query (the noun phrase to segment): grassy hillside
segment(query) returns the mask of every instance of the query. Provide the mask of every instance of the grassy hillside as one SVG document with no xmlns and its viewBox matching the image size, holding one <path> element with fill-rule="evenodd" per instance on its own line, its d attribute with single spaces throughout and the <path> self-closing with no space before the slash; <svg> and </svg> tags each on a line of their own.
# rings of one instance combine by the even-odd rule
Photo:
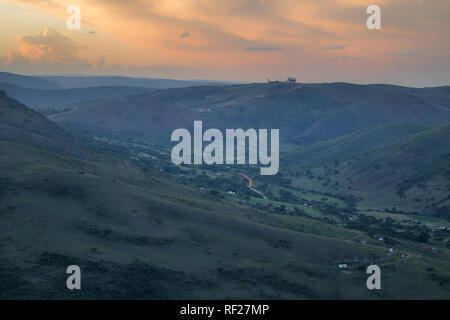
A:
<svg viewBox="0 0 450 320">
<path fill-rule="evenodd" d="M 126 86 L 150 88 L 160 89 L 184 87 L 188 87 L 208 84 L 211 85 L 219 85 L 224 83 L 212 81 L 200 80 L 181 80 L 165 79 L 143 78 L 136 78 L 120 76 L 51 76 L 39 76 L 40 79 L 54 83 L 61 87 L 66 89 L 77 88 L 84 88 L 106 86 Z"/>
<path fill-rule="evenodd" d="M 60 88 L 60 86 L 50 81 L 36 77 L 20 75 L 11 73 L 4 72 L 0 72 L 0 83 L 7 83 L 27 88 L 51 89 L 56 89 Z"/>
<path fill-rule="evenodd" d="M 64 127 L 74 131 L 82 131 L 92 135 L 103 135 L 108 137 L 132 139 L 141 141 L 156 142 L 162 139 L 167 140 L 173 130 L 181 127 L 190 129 L 194 120 L 203 120 L 205 128 L 279 128 L 283 151 L 293 145 L 304 145 L 320 140 L 334 138 L 360 130 L 370 126 L 393 123 L 435 124 L 450 121 L 450 110 L 440 104 L 445 102 L 449 96 L 448 90 L 436 90 L 432 96 L 427 89 L 417 89 L 412 93 L 405 93 L 406 88 L 387 86 L 364 86 L 340 83 L 328 84 L 301 84 L 271 83 L 228 86 L 211 86 L 160 90 L 151 94 L 134 97 L 117 98 L 83 104 L 71 111 L 56 115 L 52 119 Z"/>
<path fill-rule="evenodd" d="M 30 107 L 42 110 L 42 109 L 50 107 L 67 107 L 78 103 L 113 97 L 117 97 L 149 93 L 155 90 L 154 89 L 134 87 L 114 86 L 116 87 L 97 87 L 74 89 L 45 89 L 27 88 L 7 83 L 0 83 L 0 89 L 4 91 L 11 97 Z"/>
<path fill-rule="evenodd" d="M 54 123 L 35 111 L 30 109 L 24 105 L 6 95 L 3 91 L 0 90 L 0 140 L 5 141 L 18 143 L 22 145 L 30 146 L 52 152 L 86 158 L 93 158 L 92 152 L 87 151 L 80 147 L 75 138 L 71 136 L 65 131 L 59 127 Z"/>
<path fill-rule="evenodd" d="M 351 194 L 362 197 L 367 207 L 383 209 L 395 207 L 399 210 L 412 211 L 445 217 L 449 218 L 450 193 L 450 186 L 448 182 L 450 178 L 450 124 L 429 127 L 405 125 L 400 126 L 396 125 L 377 127 L 337 139 L 320 143 L 294 151 L 286 156 L 286 171 L 291 173 L 296 172 L 301 174 L 295 179 L 295 185 L 329 192 Z"/>
<path fill-rule="evenodd" d="M 287 216 L 248 207 L 198 190 L 194 185 L 177 183 L 175 177 L 150 166 L 144 171 L 137 161 L 124 162 L 113 161 L 114 153 L 104 154 L 105 161 L 90 161 L 45 148 L 31 140 L 23 141 L 0 135 L 0 278 L 2 298 L 147 298 L 151 299 L 202 298 L 298 299 L 303 298 L 430 298 L 449 297 L 448 253 L 444 250 L 441 256 L 426 255 L 419 257 L 420 247 L 400 246 L 396 254 L 390 257 L 384 244 L 344 240 L 359 234 L 353 230 L 331 225 L 305 216 Z M 39 136 L 42 141 L 60 138 L 68 143 L 70 139 L 57 127 L 35 112 L 2 95 L 0 99 L 1 125 Z M 376 262 L 383 268 L 383 292 L 377 293 L 365 289 L 365 265 Z M 73 292 L 66 289 L 66 267 L 72 264 L 80 265 L 82 272 L 82 290 Z M 348 271 L 342 273 L 337 267 L 337 263 L 358 259 Z"/>
<path fill-rule="evenodd" d="M 350 133 L 371 126 L 388 123 L 409 123 L 432 124 L 446 122 L 450 121 L 449 110 L 445 108 L 438 107 L 428 103 L 423 100 L 411 95 L 400 92 L 391 93 L 384 92 L 375 94 L 332 112 L 315 123 L 307 131 L 305 135 L 314 139 L 328 139 Z"/>
<path fill-rule="evenodd" d="M 291 179 L 291 186 L 309 190 L 355 196 L 363 199 L 370 208 L 383 209 L 395 207 L 411 212 L 446 215 L 437 211 L 447 207 L 448 179 L 445 173 L 449 165 L 441 160 L 447 154 L 448 134 L 434 132 L 433 127 L 450 122 L 449 87 L 427 88 L 422 89 L 383 85 L 356 85 L 343 83 L 321 84 L 292 84 L 276 83 L 158 90 L 152 94 L 99 101 L 80 105 L 77 109 L 50 117 L 69 131 L 89 136 L 108 137 L 118 141 L 132 141 L 148 145 L 157 144 L 166 148 L 165 153 L 171 149 L 170 134 L 175 128 L 186 128 L 192 131 L 193 120 L 203 120 L 204 128 L 280 128 L 281 170 L 286 178 L 274 177 L 265 181 L 267 185 L 286 184 Z M 431 135 L 428 141 L 420 141 L 422 131 Z"/>
<path fill-rule="evenodd" d="M 0 91 L 0 123 L 1 133 L 0 137 L 4 140 L 18 141 L 25 144 L 29 143 L 32 144 L 37 142 L 38 139 L 41 143 L 53 141 L 57 140 L 62 141 L 65 139 L 70 139 L 69 135 L 55 124 L 39 114 L 13 99 L 9 97 L 2 91 Z"/>
<path fill-rule="evenodd" d="M 285 155 L 283 158 L 285 165 L 293 165 L 306 168 L 313 166 L 332 164 L 337 161 L 347 161 L 357 156 L 379 148 L 394 144 L 408 137 L 413 134 L 421 132 L 430 128 L 430 126 L 419 124 L 385 124 L 387 125 L 371 126 L 347 135 L 342 136 L 338 138 L 326 140 L 302 147 Z"/>
</svg>

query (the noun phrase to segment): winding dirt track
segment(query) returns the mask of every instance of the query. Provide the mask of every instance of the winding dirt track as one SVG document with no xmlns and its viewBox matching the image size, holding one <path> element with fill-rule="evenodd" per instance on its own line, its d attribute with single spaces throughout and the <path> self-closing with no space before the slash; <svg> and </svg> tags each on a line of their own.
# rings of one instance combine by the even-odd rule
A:
<svg viewBox="0 0 450 320">
<path fill-rule="evenodd" d="M 244 178 L 248 180 L 248 188 L 262 196 L 265 200 L 268 200 L 266 196 L 261 192 L 258 190 L 254 188 L 253 187 L 253 183 L 252 179 L 243 173 L 240 173 L 240 175 L 244 177 Z"/>
</svg>

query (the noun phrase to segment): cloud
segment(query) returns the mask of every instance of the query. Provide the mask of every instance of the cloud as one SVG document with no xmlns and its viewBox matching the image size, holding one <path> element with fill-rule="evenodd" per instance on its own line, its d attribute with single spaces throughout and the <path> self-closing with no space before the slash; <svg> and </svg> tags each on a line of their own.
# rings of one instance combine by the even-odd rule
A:
<svg viewBox="0 0 450 320">
<path fill-rule="evenodd" d="M 180 35 L 180 39 L 181 38 L 189 37 L 190 36 L 190 32 L 188 31 L 186 31 Z"/>
<path fill-rule="evenodd" d="M 450 20 L 448 16 L 450 2 L 446 0 L 421 1 L 415 0 L 379 0 L 382 11 L 382 30 L 370 31 L 366 26 L 368 0 L 182 0 L 128 0 L 77 0 L 82 16 L 82 31 L 69 34 L 85 47 L 78 49 L 79 55 L 54 54 L 47 51 L 39 56 L 40 48 L 34 45 L 32 50 L 16 49 L 3 56 L 3 61 L 22 61 L 36 66 L 40 61 L 66 61 L 73 66 L 79 56 L 87 57 L 92 65 L 92 73 L 108 71 L 108 66 L 100 70 L 96 69 L 96 57 L 105 56 L 109 66 L 119 64 L 126 68 L 133 66 L 183 66 L 204 72 L 209 78 L 254 80 L 277 77 L 284 78 L 286 73 L 302 73 L 304 80 L 318 81 L 333 78 L 369 82 L 377 73 L 377 81 L 389 82 L 411 78 L 402 75 L 415 73 L 425 75 L 421 79 L 434 79 L 436 73 L 445 74 L 438 79 L 449 79 L 450 69 L 447 58 L 450 46 Z M 38 26 L 40 30 L 49 25 L 64 33 L 67 6 L 73 4 L 73 0 L 45 0 L 46 4 L 35 0 L 2 0 L 7 2 L 22 5 L 22 12 L 35 11 L 43 14 L 39 17 L 17 21 L 7 37 L 2 37 L 2 48 L 8 48 L 7 40 Z M 188 74 L 181 68 L 159 68 L 155 71 L 171 74 Z M 423 55 L 420 65 L 414 58 L 403 58 L 404 64 L 399 64 L 400 57 L 411 57 Z M 425 53 L 404 48 L 415 48 L 417 44 L 426 49 Z M 366 68 L 358 68 L 358 61 L 368 61 Z M 2 10 L 0 17 L 8 17 L 12 13 Z M 96 35 L 84 36 L 91 30 L 96 30 Z M 328 58 L 336 63 L 322 64 Z M 156 67 L 151 67 L 145 72 L 154 72 Z M 284 59 L 273 59 L 282 54 Z M 46 63 L 41 62 L 43 73 Z"/>
<path fill-rule="evenodd" d="M 15 41 L 18 47 L 18 50 L 10 49 L 8 56 L 6 59 L 6 64 L 13 63 L 18 60 L 26 60 L 30 62 L 37 63 L 46 62 L 67 64 L 68 63 L 78 63 L 77 51 L 82 47 L 80 46 L 69 38 L 52 29 L 45 29 L 44 31 L 30 35 L 22 35 L 16 38 Z"/>
<path fill-rule="evenodd" d="M 264 46 L 255 46 L 253 47 L 249 47 L 241 49 L 244 51 L 274 51 L 283 50 L 283 48 L 282 47 Z"/>
<path fill-rule="evenodd" d="M 0 65 L 12 68 L 31 70 L 38 68 L 58 69 L 60 66 L 64 69 L 76 70 L 82 68 L 89 68 L 89 64 L 87 60 L 82 59 L 78 57 L 78 50 L 83 47 L 73 41 L 69 38 L 59 33 L 53 29 L 45 29 L 44 31 L 29 35 L 20 35 L 15 39 L 18 49 L 10 48 L 6 54 L 0 57 Z"/>
<path fill-rule="evenodd" d="M 341 50 L 346 48 L 350 45 L 346 44 L 341 44 L 343 45 L 333 45 L 333 46 L 318 48 L 321 50 Z"/>
</svg>

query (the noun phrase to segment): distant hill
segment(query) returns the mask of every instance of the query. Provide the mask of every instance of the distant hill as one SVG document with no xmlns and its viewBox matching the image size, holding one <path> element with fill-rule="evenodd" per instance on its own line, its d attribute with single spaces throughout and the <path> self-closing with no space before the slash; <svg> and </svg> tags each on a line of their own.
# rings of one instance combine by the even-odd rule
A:
<svg viewBox="0 0 450 320">
<path fill-rule="evenodd" d="M 339 137 L 371 126 L 391 123 L 432 124 L 444 123 L 450 121 L 450 110 L 445 103 L 450 98 L 450 91 L 445 89 L 425 89 L 418 89 L 390 86 L 369 86 L 340 83 L 328 84 L 303 84 L 271 83 L 225 86 L 208 86 L 160 90 L 150 94 L 126 98 L 116 98 L 80 104 L 76 110 L 55 116 L 51 118 L 65 127 L 108 136 L 136 138 L 142 141 L 166 138 L 175 129 L 180 127 L 191 128 L 194 120 L 203 120 L 205 127 L 226 128 L 279 128 L 283 146 L 304 145 L 321 140 Z"/>
<path fill-rule="evenodd" d="M 342 175 L 351 176 L 355 185 L 371 186 L 379 188 L 384 188 L 388 185 L 405 183 L 409 182 L 411 187 L 418 183 L 425 183 L 429 179 L 437 175 L 442 175 L 450 179 L 450 124 L 446 124 L 412 134 L 388 146 L 376 149 L 361 156 L 354 158 L 350 165 L 342 169 Z"/>
<path fill-rule="evenodd" d="M 204 85 L 216 85 L 225 84 L 222 82 L 200 80 L 182 80 L 164 79 L 142 78 L 136 78 L 120 76 L 53 76 L 39 76 L 40 79 L 54 83 L 61 87 L 66 89 L 75 88 L 97 87 L 106 86 L 118 86 L 141 87 L 160 89 L 197 86 Z"/>
<path fill-rule="evenodd" d="M 284 155 L 283 160 L 283 164 L 288 166 L 292 165 L 299 167 L 307 168 L 313 166 L 331 165 L 337 161 L 347 161 L 361 155 L 396 143 L 414 134 L 422 132 L 432 128 L 432 126 L 419 124 L 385 124 L 381 125 L 368 127 L 350 134 L 333 139 L 317 142 L 300 148 Z"/>
<path fill-rule="evenodd" d="M 60 88 L 60 86 L 50 81 L 41 78 L 21 75 L 4 72 L 0 72 L 0 82 L 7 83 L 27 88 L 50 89 L 56 89 Z"/>
<path fill-rule="evenodd" d="M 326 192 L 339 193 L 358 196 L 363 199 L 362 206 L 380 209 L 396 207 L 398 210 L 411 211 L 435 215 L 438 209 L 449 205 L 450 177 L 450 123 L 432 126 L 404 124 L 392 124 L 373 127 L 335 139 L 315 143 L 288 153 L 283 156 L 281 166 L 285 172 L 296 172 L 300 174 L 296 185 Z M 450 215 L 446 213 L 447 220 Z"/>
<path fill-rule="evenodd" d="M 368 96 L 332 112 L 316 122 L 305 132 L 305 136 L 312 140 L 321 139 L 326 139 L 344 135 L 366 127 L 372 126 L 385 123 L 408 123 L 435 124 L 450 121 L 450 109 L 443 107 L 433 105 L 420 96 L 420 93 L 415 95 L 403 92 L 374 92 Z"/>
<path fill-rule="evenodd" d="M 123 86 L 105 87 L 94 87 L 74 89 L 47 89 L 25 88 L 7 83 L 0 83 L 0 90 L 4 91 L 10 96 L 32 108 L 57 107 L 65 107 L 84 102 L 113 97 L 118 97 L 130 95 L 135 95 L 153 92 L 153 89 L 138 87 L 127 87 Z"/>
</svg>

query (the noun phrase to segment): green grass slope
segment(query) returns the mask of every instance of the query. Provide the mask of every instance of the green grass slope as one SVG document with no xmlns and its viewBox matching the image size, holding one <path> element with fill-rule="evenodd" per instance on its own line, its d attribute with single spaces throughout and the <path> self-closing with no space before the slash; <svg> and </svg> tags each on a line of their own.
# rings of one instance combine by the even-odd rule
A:
<svg viewBox="0 0 450 320">
<path fill-rule="evenodd" d="M 450 110 L 439 104 L 448 100 L 448 92 L 444 90 L 437 91 L 432 95 L 425 89 L 416 89 L 412 95 L 406 88 L 389 86 L 365 86 L 341 83 L 325 84 L 303 84 L 269 83 L 226 86 L 209 86 L 160 90 L 148 95 L 110 99 L 83 104 L 70 111 L 50 117 L 65 128 L 75 132 L 84 132 L 90 135 L 103 135 L 108 137 L 130 139 L 158 143 L 164 138 L 169 144 L 170 133 L 177 128 L 191 128 L 194 120 L 203 120 L 204 128 L 278 128 L 283 146 L 303 145 L 320 140 L 339 137 L 371 126 L 392 123 L 436 124 L 450 121 Z"/>
<path fill-rule="evenodd" d="M 14 85 L 21 86 L 27 88 L 52 89 L 57 89 L 61 87 L 54 82 L 36 77 L 21 75 L 5 72 L 0 72 L 0 83 L 8 83 Z"/>
<path fill-rule="evenodd" d="M 428 103 L 425 101 L 414 96 L 400 92 L 390 93 L 383 92 L 368 97 L 331 113 L 318 121 L 305 133 L 306 136 L 321 139 L 327 139 L 346 134 L 368 127 L 388 123 L 407 123 L 436 124 L 450 121 L 450 113 L 448 109 L 437 107 Z"/>
<path fill-rule="evenodd" d="M 114 161 L 90 161 L 77 158 L 28 142 L 10 139 L 0 135 L 0 297 L 5 299 L 18 298 L 79 298 L 164 299 L 187 298 L 284 298 L 289 299 L 310 298 L 440 298 L 449 296 L 448 263 L 438 257 L 428 256 L 417 263 L 414 259 L 387 258 L 385 247 L 348 241 L 327 236 L 318 236 L 307 230 L 309 219 L 294 216 L 288 220 L 283 216 L 266 213 L 221 200 L 193 188 L 175 184 L 169 176 L 153 173 L 145 174 L 133 165 L 113 165 Z M 2 125 L 38 135 L 43 139 L 52 139 L 62 133 L 45 119 L 5 96 L 0 96 L 0 111 L 4 114 Z M 367 290 L 364 266 L 343 273 L 335 265 L 353 257 L 367 258 L 367 263 L 379 263 L 383 269 L 383 291 L 378 293 Z M 73 264 L 80 265 L 82 272 L 82 291 L 69 291 L 66 287 L 66 267 Z M 431 264 L 434 270 L 432 275 L 426 270 Z M 412 275 L 417 282 L 409 281 Z"/>
<path fill-rule="evenodd" d="M 0 83 L 0 90 L 4 90 L 7 95 L 32 108 L 41 109 L 45 107 L 63 107 L 72 106 L 79 103 L 101 99 L 131 95 L 143 94 L 152 92 L 155 89 L 146 88 L 121 86 L 105 87 L 96 87 L 73 89 L 47 89 L 25 88 L 7 83 Z"/>
<path fill-rule="evenodd" d="M 371 208 L 382 209 L 395 207 L 401 210 L 437 215 L 449 218 L 450 166 L 450 124 L 427 127 L 422 126 L 400 125 L 392 125 L 377 127 L 338 139 L 314 144 L 309 147 L 303 148 L 286 155 L 285 170 L 292 172 L 309 172 L 309 178 L 300 177 L 296 183 L 308 188 L 337 193 L 352 194 L 363 198 L 366 205 Z M 447 213 L 439 212 L 440 208 Z"/>
<path fill-rule="evenodd" d="M 369 152 L 373 150 L 391 145 L 402 140 L 413 134 L 418 133 L 430 128 L 430 126 L 415 124 L 385 124 L 387 125 L 372 126 L 344 136 L 315 143 L 311 145 L 305 146 L 285 154 L 283 158 L 283 164 L 288 166 L 293 165 L 306 168 L 313 166 L 329 165 L 341 161 L 347 161 L 359 155 Z"/>
<path fill-rule="evenodd" d="M 409 136 L 402 141 L 396 143 L 390 146 L 373 151 L 355 160 L 351 165 L 352 176 L 354 181 L 373 181 L 373 185 L 384 186 L 390 181 L 398 181 L 404 176 L 413 181 L 422 181 L 439 174 L 446 173 L 450 168 L 450 123 L 421 132 Z"/>
<path fill-rule="evenodd" d="M 47 153 L 40 150 L 2 142 L 0 162 L 1 191 L 0 226 L 2 297 L 7 298 L 285 298 L 379 298 L 376 294 L 365 289 L 365 270 L 355 270 L 343 275 L 335 266 L 347 257 L 367 257 L 371 261 L 381 264 L 386 249 L 296 231 L 291 225 L 302 224 L 302 218 L 295 218 L 287 224 L 282 217 L 265 214 L 220 201 L 160 179 L 143 178 L 128 171 Z M 419 285 L 415 283 L 408 284 L 407 279 L 390 267 L 392 261 L 386 265 L 383 276 L 387 289 L 384 298 L 427 298 L 447 296 L 448 292 L 425 273 L 425 268 L 413 272 L 425 278 L 420 284 L 422 291 L 404 290 Z M 70 293 L 65 287 L 65 269 L 72 264 L 78 264 L 82 270 L 83 291 Z M 438 262 L 432 264 L 444 277 L 445 267 Z M 415 266 L 407 261 L 401 265 L 408 271 Z"/>
</svg>

